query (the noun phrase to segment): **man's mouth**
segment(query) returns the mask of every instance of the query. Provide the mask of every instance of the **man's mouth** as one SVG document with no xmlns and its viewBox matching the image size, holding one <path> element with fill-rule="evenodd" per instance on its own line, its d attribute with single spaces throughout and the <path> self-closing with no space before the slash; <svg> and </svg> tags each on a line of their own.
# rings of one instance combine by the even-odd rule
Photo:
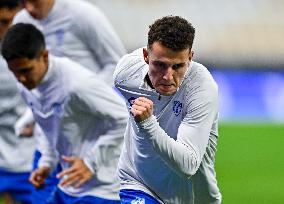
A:
<svg viewBox="0 0 284 204">
<path fill-rule="evenodd" d="M 160 88 L 161 87 L 164 89 L 169 89 L 173 87 L 173 85 L 171 84 L 160 84 Z"/>
</svg>

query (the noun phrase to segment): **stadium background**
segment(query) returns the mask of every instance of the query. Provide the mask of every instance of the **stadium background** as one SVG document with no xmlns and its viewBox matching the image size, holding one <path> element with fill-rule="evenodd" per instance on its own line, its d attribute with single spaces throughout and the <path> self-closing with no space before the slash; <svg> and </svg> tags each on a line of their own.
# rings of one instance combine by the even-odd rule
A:
<svg viewBox="0 0 284 204">
<path fill-rule="evenodd" d="M 219 140 L 216 161 L 217 178 L 223 195 L 223 204 L 284 204 L 284 173 L 284 58 L 284 0 L 220 0 L 216 1 L 202 0 L 95 0 L 88 0 L 101 8 L 112 23 L 129 52 L 139 47 L 146 45 L 148 25 L 156 18 L 167 15 L 180 15 L 190 20 L 196 29 L 196 37 L 194 45 L 195 56 L 194 60 L 202 63 L 208 67 L 219 85 L 220 97 L 220 117 Z"/>
</svg>

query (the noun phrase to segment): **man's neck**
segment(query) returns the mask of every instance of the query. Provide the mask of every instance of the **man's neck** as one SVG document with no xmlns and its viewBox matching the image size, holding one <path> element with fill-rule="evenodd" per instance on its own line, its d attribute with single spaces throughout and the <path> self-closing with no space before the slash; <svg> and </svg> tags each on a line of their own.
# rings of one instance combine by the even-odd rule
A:
<svg viewBox="0 0 284 204">
<path fill-rule="evenodd" d="M 146 82 L 153 90 L 154 88 L 149 77 L 148 72 L 145 77 Z"/>
<path fill-rule="evenodd" d="M 46 18 L 50 13 L 55 3 L 55 0 L 49 0 L 47 5 L 47 9 L 44 17 L 42 18 Z"/>
</svg>

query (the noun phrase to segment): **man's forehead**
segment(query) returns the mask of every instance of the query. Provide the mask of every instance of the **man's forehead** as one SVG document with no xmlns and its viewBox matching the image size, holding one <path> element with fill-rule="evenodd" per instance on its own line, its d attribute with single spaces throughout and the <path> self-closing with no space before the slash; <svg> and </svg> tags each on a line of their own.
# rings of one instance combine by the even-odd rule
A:
<svg viewBox="0 0 284 204">
<path fill-rule="evenodd" d="M 165 59 L 178 60 L 182 60 L 187 59 L 190 54 L 190 49 L 186 49 L 178 51 L 175 51 L 169 48 L 162 46 L 157 45 L 153 45 L 151 49 L 148 49 L 148 53 L 152 58 L 153 59 Z"/>
<path fill-rule="evenodd" d="M 14 14 L 18 11 L 18 8 L 14 8 L 10 9 L 12 8 L 8 8 L 4 7 L 6 8 L 0 8 L 0 17 L 8 17 L 6 18 L 10 17 L 8 18 L 13 18 Z"/>
<path fill-rule="evenodd" d="M 21 3 L 29 2 L 30 3 L 35 3 L 41 1 L 39 0 L 21 0 Z"/>
<path fill-rule="evenodd" d="M 8 64 L 10 68 L 19 69 L 23 67 L 25 67 L 25 68 L 29 66 L 30 66 L 31 62 L 32 64 L 33 59 L 25 58 L 16 58 L 18 59 L 13 59 L 8 61 Z"/>
<path fill-rule="evenodd" d="M 176 56 L 168 55 L 162 56 L 164 55 L 158 55 L 158 56 L 154 54 L 150 54 L 150 58 L 153 63 L 163 63 L 171 65 L 172 64 L 182 64 L 188 62 L 188 55 L 182 55 Z"/>
</svg>

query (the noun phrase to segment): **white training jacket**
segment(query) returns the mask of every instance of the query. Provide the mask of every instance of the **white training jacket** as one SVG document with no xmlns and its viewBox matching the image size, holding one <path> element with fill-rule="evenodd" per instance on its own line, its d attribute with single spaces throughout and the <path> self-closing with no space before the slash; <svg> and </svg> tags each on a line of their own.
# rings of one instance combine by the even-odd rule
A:
<svg viewBox="0 0 284 204">
<path fill-rule="evenodd" d="M 206 68 L 200 64 L 192 61 L 189 66 L 183 81 L 176 93 L 170 96 L 161 96 L 145 82 L 145 77 L 148 72 L 149 66 L 144 62 L 142 49 L 139 49 L 123 57 L 118 64 L 114 75 L 115 85 L 121 92 L 125 98 L 129 107 L 134 99 L 142 96 L 148 98 L 154 102 L 154 115 L 142 122 L 138 123 L 130 116 L 125 136 L 124 147 L 119 162 L 119 176 L 121 180 L 121 189 L 130 189 L 141 190 L 157 198 L 161 203 L 170 204 L 217 204 L 221 203 L 221 195 L 217 185 L 214 167 L 214 161 L 218 135 L 217 127 L 218 115 L 218 90 L 217 85 Z"/>
<path fill-rule="evenodd" d="M 42 31 L 45 37 L 47 48 L 54 56 L 67 57 L 93 71 L 101 78 L 109 84 L 113 86 L 112 76 L 116 65 L 119 60 L 126 52 L 124 46 L 108 20 L 102 12 L 94 5 L 83 0 L 55 0 L 52 8 L 47 17 L 41 20 L 36 20 L 24 9 L 17 14 L 14 18 L 13 23 L 29 23 L 33 24 Z"/>
<path fill-rule="evenodd" d="M 42 157 L 39 162 L 39 166 L 48 166 L 55 169 L 57 155 L 76 156 L 82 158 L 86 164 L 94 173 L 93 179 L 77 189 L 70 187 L 64 188 L 60 187 L 64 192 L 72 196 L 82 196 L 89 195 L 114 200 L 119 200 L 118 196 L 119 182 L 116 174 L 117 164 L 120 153 L 128 115 L 122 98 L 108 85 L 101 80 L 93 73 L 76 63 L 66 58 L 59 58 L 49 55 L 49 65 L 48 70 L 41 83 L 34 89 L 30 91 L 21 84 L 19 84 L 20 91 L 25 101 L 31 109 L 36 122 L 39 124 L 47 138 L 50 146 L 44 149 Z M 62 160 L 60 162 L 64 170 L 68 164 Z"/>
<path fill-rule="evenodd" d="M 35 148 L 35 143 L 34 138 L 27 138 L 19 137 L 15 134 L 14 130 L 14 126 L 16 122 L 26 107 L 17 89 L 17 82 L 14 76 L 9 70 L 5 60 L 3 58 L 0 54 L 0 170 L 2 170 L 15 173 L 30 172 L 32 168 L 33 155 Z M 1 42 L 0 44 L 0 50 L 1 48 Z"/>
</svg>

